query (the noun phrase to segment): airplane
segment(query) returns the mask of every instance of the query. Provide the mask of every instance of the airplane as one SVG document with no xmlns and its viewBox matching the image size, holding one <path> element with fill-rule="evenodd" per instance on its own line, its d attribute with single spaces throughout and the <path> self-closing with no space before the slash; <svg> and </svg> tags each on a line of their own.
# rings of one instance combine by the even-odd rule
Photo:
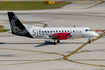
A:
<svg viewBox="0 0 105 70">
<path fill-rule="evenodd" d="M 89 38 L 89 43 L 91 43 L 90 40 L 92 38 L 97 37 L 100 35 L 98 34 L 90 29 L 91 28 L 85 27 L 74 27 L 76 26 L 72 27 L 47 27 L 43 28 L 43 27 L 34 26 L 23 24 L 21 22 L 13 12 L 7 12 L 11 28 L 12 35 L 13 34 L 20 36 L 23 36 L 31 38 L 34 38 L 40 36 L 46 39 L 50 39 L 54 40 L 54 45 L 57 45 L 55 44 L 60 43 L 60 40 L 65 40 L 71 38 Z"/>
</svg>

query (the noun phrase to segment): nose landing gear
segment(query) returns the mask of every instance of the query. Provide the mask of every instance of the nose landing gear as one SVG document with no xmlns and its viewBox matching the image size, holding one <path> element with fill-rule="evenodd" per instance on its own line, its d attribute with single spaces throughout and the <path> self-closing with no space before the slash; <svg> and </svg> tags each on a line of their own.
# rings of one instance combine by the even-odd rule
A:
<svg viewBox="0 0 105 70">
<path fill-rule="evenodd" d="M 91 43 L 90 39 L 90 37 L 88 42 Z"/>
</svg>

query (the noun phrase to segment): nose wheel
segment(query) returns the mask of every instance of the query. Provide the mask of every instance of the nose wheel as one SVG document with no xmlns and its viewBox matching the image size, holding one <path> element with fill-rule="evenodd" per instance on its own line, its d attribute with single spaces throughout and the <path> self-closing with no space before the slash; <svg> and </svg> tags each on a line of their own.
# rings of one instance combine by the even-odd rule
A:
<svg viewBox="0 0 105 70">
<path fill-rule="evenodd" d="M 55 45 L 56 45 L 56 42 L 52 43 Z"/>
<path fill-rule="evenodd" d="M 90 39 L 89 38 L 89 43 L 91 43 Z"/>
</svg>

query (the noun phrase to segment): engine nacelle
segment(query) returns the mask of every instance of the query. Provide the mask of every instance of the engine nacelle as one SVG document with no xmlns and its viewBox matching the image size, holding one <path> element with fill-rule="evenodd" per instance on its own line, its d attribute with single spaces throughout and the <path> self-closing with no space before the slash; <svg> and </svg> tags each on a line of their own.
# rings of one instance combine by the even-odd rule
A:
<svg viewBox="0 0 105 70">
<path fill-rule="evenodd" d="M 55 33 L 49 36 L 51 39 L 55 39 L 62 40 L 70 38 L 70 33 L 65 33 L 67 32 L 63 33 Z"/>
</svg>

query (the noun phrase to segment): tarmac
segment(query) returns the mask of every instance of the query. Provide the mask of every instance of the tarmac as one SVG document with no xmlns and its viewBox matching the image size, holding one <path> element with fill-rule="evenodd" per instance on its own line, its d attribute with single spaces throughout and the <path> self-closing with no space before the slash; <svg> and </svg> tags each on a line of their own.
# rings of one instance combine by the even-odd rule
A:
<svg viewBox="0 0 105 70">
<path fill-rule="evenodd" d="M 12 35 L 11 33 L 5 32 L 7 33 L 0 33 L 0 70 L 105 70 L 105 36 L 103 36 L 90 44 L 86 43 L 88 42 L 88 39 L 86 38 L 75 39 L 61 40 L 61 43 L 56 45 L 53 45 L 53 40 L 49 39 L 38 38 L 34 38 L 34 39 Z M 88 27 L 92 29 L 92 30 L 101 29 L 105 30 L 105 23 L 104 25 L 105 19 L 105 3 L 103 3 L 101 4 L 88 9 L 78 9 L 72 10 L 66 9 L 68 10 L 62 9 L 58 9 L 42 10 L 24 11 L 14 11 L 20 20 L 25 24 L 26 24 L 32 25 L 44 27 L 46 23 L 46 27 L 74 27 L 72 26 L 81 27 Z M 7 14 L 5 14 L 9 11 L 0 11 L 0 25 L 6 26 L 5 27 L 5 29 L 10 29 L 10 27 Z M 77 49 L 78 49 L 74 54 L 70 55 L 70 54 Z M 81 47 L 81 46 L 85 44 L 85 46 Z M 67 58 L 63 58 L 66 56 L 67 56 Z"/>
<path fill-rule="evenodd" d="M 102 3 L 102 1 L 75 1 L 77 2 L 73 2 L 72 4 L 67 5 L 61 8 L 65 9 L 84 9 L 92 7 Z"/>
</svg>

